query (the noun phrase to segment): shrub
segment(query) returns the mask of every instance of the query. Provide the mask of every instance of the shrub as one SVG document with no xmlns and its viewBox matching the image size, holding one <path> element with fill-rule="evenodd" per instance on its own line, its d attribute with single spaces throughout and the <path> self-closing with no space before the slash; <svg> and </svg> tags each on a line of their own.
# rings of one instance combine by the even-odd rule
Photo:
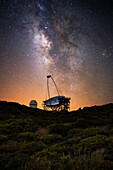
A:
<svg viewBox="0 0 113 170">
<path fill-rule="evenodd" d="M 2 143 L 6 141 L 7 141 L 8 137 L 4 135 L 0 134 L 0 143 Z"/>
<path fill-rule="evenodd" d="M 40 141 L 41 142 L 32 141 L 34 142 L 27 143 L 25 144 L 20 148 L 21 152 L 28 155 L 32 155 L 37 152 L 42 150 L 47 146 L 45 144 Z"/>
<path fill-rule="evenodd" d="M 44 141 L 44 137 L 40 135 L 39 134 L 39 133 L 28 132 L 24 132 L 19 134 L 18 133 L 17 140 L 18 141 L 29 141 L 27 142 L 34 141 Z"/>
<path fill-rule="evenodd" d="M 50 133 L 55 133 L 60 135 L 65 136 L 68 134 L 69 129 L 70 128 L 66 126 L 61 124 L 58 124 L 50 126 Z"/>
<path fill-rule="evenodd" d="M 98 148 L 102 147 L 101 148 L 105 147 L 106 142 L 107 138 L 106 136 L 102 135 L 97 135 L 95 136 L 94 136 L 82 139 L 78 145 L 76 146 L 79 146 L 86 147 L 86 146 L 90 148 L 97 148 L 100 147 Z"/>
<path fill-rule="evenodd" d="M 56 143 L 62 141 L 62 136 L 60 135 L 55 134 L 52 134 L 48 135 L 44 137 L 43 138 L 43 142 L 48 145 L 51 145 Z"/>
</svg>

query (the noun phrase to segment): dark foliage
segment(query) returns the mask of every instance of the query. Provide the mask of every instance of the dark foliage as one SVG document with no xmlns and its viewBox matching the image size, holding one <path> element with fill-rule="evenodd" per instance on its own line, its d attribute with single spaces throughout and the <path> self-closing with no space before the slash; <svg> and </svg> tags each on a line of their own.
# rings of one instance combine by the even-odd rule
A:
<svg viewBox="0 0 113 170">
<path fill-rule="evenodd" d="M 27 170 L 36 169 L 42 170 L 49 169 L 86 169 L 113 169 L 113 108 L 113 104 L 109 104 L 101 106 L 97 106 L 86 108 L 79 110 L 71 112 L 62 113 L 58 112 L 54 113 L 45 111 L 38 109 L 34 109 L 15 103 L 0 101 L 0 169 L 29 169 Z"/>
</svg>

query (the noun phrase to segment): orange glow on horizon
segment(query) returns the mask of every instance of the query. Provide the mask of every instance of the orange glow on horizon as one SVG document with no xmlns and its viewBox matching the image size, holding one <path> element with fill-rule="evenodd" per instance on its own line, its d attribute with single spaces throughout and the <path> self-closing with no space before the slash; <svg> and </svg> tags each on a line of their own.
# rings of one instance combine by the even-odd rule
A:
<svg viewBox="0 0 113 170">
<path fill-rule="evenodd" d="M 15 102 L 20 104 L 25 105 L 29 107 L 29 102 L 32 100 L 36 100 L 38 104 L 38 108 L 43 109 L 42 104 L 43 101 L 47 99 L 45 97 L 43 93 L 43 96 L 41 92 L 36 93 L 38 94 L 32 92 L 34 91 L 29 92 L 31 91 L 28 90 L 27 92 L 27 90 L 23 93 L 19 91 L 17 92 L 16 90 L 12 92 L 15 92 L 11 94 L 9 93 L 7 93 L 7 96 L 2 96 L 4 97 L 0 98 L 0 100 L 5 101 L 11 102 Z M 94 106 L 94 105 L 98 105 L 107 104 L 103 102 L 104 103 L 100 102 L 95 102 L 95 104 L 92 103 L 94 102 L 89 99 L 84 97 L 83 96 L 81 100 L 80 96 L 77 101 L 77 96 L 76 98 L 69 96 L 65 96 L 67 97 L 71 97 L 70 104 L 70 111 L 77 110 L 80 108 Z"/>
</svg>

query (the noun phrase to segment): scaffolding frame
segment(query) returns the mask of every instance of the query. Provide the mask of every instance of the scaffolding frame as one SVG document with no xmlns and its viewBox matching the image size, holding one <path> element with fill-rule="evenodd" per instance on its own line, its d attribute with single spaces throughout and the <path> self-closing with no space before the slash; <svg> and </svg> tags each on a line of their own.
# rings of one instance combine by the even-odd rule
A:
<svg viewBox="0 0 113 170">
<path fill-rule="evenodd" d="M 46 105 L 46 101 L 43 101 L 43 106 L 44 110 L 51 111 L 51 110 L 54 111 L 69 111 L 70 109 L 70 98 L 65 98 L 63 99 L 59 97 L 58 101 L 59 99 L 59 104 L 55 105 Z"/>
</svg>

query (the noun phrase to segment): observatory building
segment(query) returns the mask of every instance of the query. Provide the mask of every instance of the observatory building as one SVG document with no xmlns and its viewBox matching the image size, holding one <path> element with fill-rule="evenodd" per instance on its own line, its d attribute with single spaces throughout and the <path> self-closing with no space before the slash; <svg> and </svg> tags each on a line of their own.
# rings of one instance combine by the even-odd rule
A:
<svg viewBox="0 0 113 170">
<path fill-rule="evenodd" d="M 37 104 L 36 100 L 31 100 L 29 104 L 29 107 L 33 108 L 37 108 Z"/>
</svg>

